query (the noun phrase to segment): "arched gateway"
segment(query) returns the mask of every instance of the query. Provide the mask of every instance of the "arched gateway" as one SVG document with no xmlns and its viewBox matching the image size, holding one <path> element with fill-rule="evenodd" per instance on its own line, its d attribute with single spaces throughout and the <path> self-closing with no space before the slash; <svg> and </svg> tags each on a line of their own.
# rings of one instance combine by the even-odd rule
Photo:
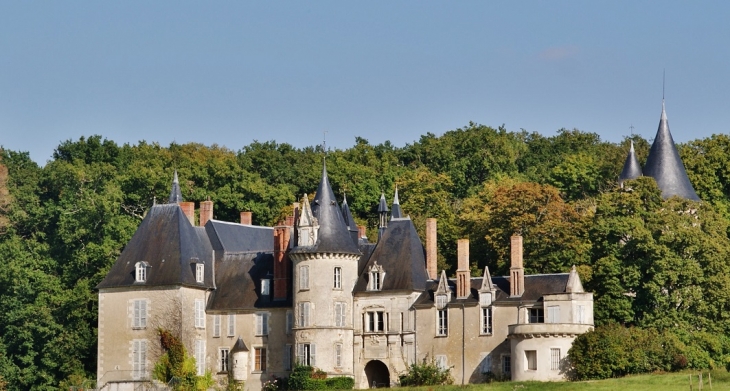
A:
<svg viewBox="0 0 730 391">
<path fill-rule="evenodd" d="M 390 385 L 390 376 L 388 368 L 384 363 L 378 360 L 371 360 L 365 367 L 365 372 L 368 384 L 368 386 L 372 388 L 389 387 Z"/>
</svg>

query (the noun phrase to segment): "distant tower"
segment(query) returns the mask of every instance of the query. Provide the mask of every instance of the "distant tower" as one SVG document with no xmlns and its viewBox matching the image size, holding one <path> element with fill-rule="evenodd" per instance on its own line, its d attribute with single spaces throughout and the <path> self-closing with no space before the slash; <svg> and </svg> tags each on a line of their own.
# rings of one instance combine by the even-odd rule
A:
<svg viewBox="0 0 730 391">
<path fill-rule="evenodd" d="M 619 183 L 622 188 L 623 186 L 623 181 L 635 179 L 642 176 L 642 170 L 635 153 L 634 145 L 632 139 L 630 149 L 624 164 L 623 169 L 619 177 Z"/>
<path fill-rule="evenodd" d="M 183 198 L 181 194 L 179 183 L 177 170 L 175 168 L 174 175 L 172 185 L 168 201 L 169 204 L 173 204 L 183 202 Z"/>
<path fill-rule="evenodd" d="M 654 178 L 658 186 L 662 192 L 662 197 L 666 199 L 676 195 L 691 200 L 700 201 L 689 179 L 674 142 L 669 129 L 668 122 L 665 110 L 664 101 L 662 101 L 662 110 L 658 130 L 654 141 L 651 147 L 644 170 L 644 175 Z"/>
<path fill-rule="evenodd" d="M 355 244 L 359 243 L 359 231 L 348 204 L 347 203 L 346 194 L 343 198 L 342 209 L 342 214 L 346 224 L 348 226 L 349 232 Z"/>
<path fill-rule="evenodd" d="M 402 210 L 399 204 L 399 200 L 398 191 L 397 185 L 396 185 L 394 198 L 393 201 L 391 213 L 391 218 L 402 218 Z"/>
<path fill-rule="evenodd" d="M 387 227 L 388 219 L 388 212 L 389 210 L 385 198 L 384 193 L 381 193 L 378 210 L 379 218 L 379 240 L 383 234 Z"/>
</svg>

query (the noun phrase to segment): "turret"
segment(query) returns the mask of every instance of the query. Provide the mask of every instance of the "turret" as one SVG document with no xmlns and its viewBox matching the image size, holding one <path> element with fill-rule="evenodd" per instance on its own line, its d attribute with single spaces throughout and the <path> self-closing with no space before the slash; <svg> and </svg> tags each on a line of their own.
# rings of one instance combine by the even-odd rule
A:
<svg viewBox="0 0 730 391">
<path fill-rule="evenodd" d="M 394 197 L 391 212 L 391 219 L 396 218 L 402 218 L 402 210 L 399 204 L 399 200 L 398 191 L 397 185 L 396 185 Z"/>
<path fill-rule="evenodd" d="M 347 225 L 352 239 L 354 243 L 359 244 L 359 230 L 357 224 L 354 219 L 347 203 L 346 194 L 343 198 L 342 209 L 342 214 L 346 224 Z"/>
<path fill-rule="evenodd" d="M 378 210 L 379 218 L 379 240 L 387 227 L 388 219 L 388 212 L 389 210 L 385 198 L 384 193 L 381 193 Z"/>
<path fill-rule="evenodd" d="M 663 100 L 662 103 L 662 110 L 658 130 L 654 141 L 651 147 L 644 170 L 644 175 L 654 178 L 665 199 L 676 195 L 691 200 L 700 201 L 689 179 L 676 147 L 669 129 L 668 123 Z"/>
<path fill-rule="evenodd" d="M 636 156 L 634 145 L 632 140 L 629 152 L 626 159 L 621 173 L 619 177 L 619 185 L 623 188 L 623 181 L 635 179 L 642 176 L 642 172 L 641 167 Z"/>
<path fill-rule="evenodd" d="M 168 203 L 173 204 L 183 202 L 183 197 L 182 197 L 178 179 L 178 175 L 177 170 L 175 170 L 171 189 L 170 194 L 168 198 Z"/>
</svg>

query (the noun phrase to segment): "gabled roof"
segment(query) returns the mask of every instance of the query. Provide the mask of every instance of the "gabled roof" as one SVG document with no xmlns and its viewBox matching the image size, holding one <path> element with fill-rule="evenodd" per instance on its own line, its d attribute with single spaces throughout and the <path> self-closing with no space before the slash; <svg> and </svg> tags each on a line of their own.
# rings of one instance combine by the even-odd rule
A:
<svg viewBox="0 0 730 391">
<path fill-rule="evenodd" d="M 664 103 L 662 101 L 662 111 L 658 130 L 654 141 L 651 147 L 644 170 L 644 175 L 654 178 L 665 199 L 676 195 L 689 200 L 700 201 L 688 177 L 670 132 L 665 110 Z"/>
<path fill-rule="evenodd" d="M 300 252 L 313 253 L 330 253 L 351 254 L 360 255 L 357 245 L 352 240 L 347 224 L 346 224 L 336 200 L 327 175 L 326 165 L 323 165 L 322 177 L 317 190 L 315 198 L 311 206 L 312 213 L 317 220 L 319 225 L 319 229 L 316 243 L 312 246 L 295 248 L 292 252 L 296 253 Z"/>
<path fill-rule="evenodd" d="M 120 287 L 146 286 L 183 285 L 194 287 L 214 288 L 212 261 L 212 247 L 202 228 L 193 227 L 177 204 L 157 204 L 151 208 L 107 275 L 97 287 L 97 289 Z M 135 283 L 135 266 L 137 262 L 146 262 L 149 266 L 145 283 Z M 204 263 L 204 283 L 196 283 L 196 263 Z"/>
<path fill-rule="evenodd" d="M 394 198 L 392 206 L 391 215 L 391 219 L 398 218 L 402 218 L 402 210 L 399 204 L 399 199 L 397 186 L 396 186 Z"/>
<path fill-rule="evenodd" d="M 635 179 L 642 176 L 642 172 L 641 167 L 636 156 L 634 145 L 632 140 L 629 152 L 626 159 L 621 173 L 619 176 L 619 183 L 622 184 L 626 180 L 630 180 Z"/>
<path fill-rule="evenodd" d="M 178 179 L 178 175 L 177 170 L 175 170 L 170 194 L 168 198 L 168 203 L 175 204 L 179 202 L 183 202 L 183 197 L 182 197 Z"/>
<path fill-rule="evenodd" d="M 425 289 L 428 278 L 425 263 L 425 251 L 413 223 L 409 218 L 403 219 L 393 219 L 376 245 L 365 267 L 361 269 L 361 274 L 354 288 L 354 292 L 363 292 L 367 290 L 369 276 L 368 270 L 376 263 L 382 267 L 385 273 L 381 291 L 398 290 L 421 291 Z"/>
</svg>

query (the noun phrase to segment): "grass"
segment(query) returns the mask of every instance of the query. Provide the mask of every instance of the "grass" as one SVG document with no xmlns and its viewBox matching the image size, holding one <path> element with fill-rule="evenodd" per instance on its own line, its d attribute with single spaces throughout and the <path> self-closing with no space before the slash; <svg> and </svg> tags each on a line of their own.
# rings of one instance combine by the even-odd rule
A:
<svg viewBox="0 0 730 391">
<path fill-rule="evenodd" d="M 406 388 L 401 389 L 424 391 L 465 391 L 537 391 L 610 391 L 617 390 L 624 391 L 643 390 L 650 391 L 654 390 L 661 391 L 685 391 L 690 390 L 689 381 L 690 373 L 692 377 L 692 390 L 698 390 L 698 371 L 685 371 L 676 373 L 659 373 L 627 376 L 622 378 L 574 382 L 497 382 L 489 384 L 483 384 L 463 386 L 454 386 Z M 712 370 L 711 374 L 713 390 L 723 390 L 730 389 L 730 374 L 724 370 Z M 703 371 L 703 391 L 711 390 L 707 379 L 708 371 Z"/>
</svg>

